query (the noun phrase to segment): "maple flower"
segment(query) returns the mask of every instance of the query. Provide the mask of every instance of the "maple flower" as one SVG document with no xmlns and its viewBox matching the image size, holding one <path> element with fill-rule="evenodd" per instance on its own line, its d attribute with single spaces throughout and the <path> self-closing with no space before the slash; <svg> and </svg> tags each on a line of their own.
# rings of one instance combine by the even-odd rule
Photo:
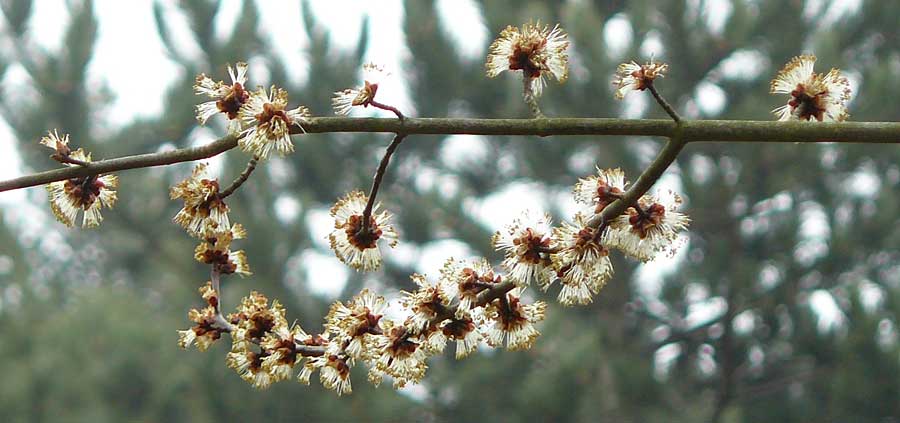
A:
<svg viewBox="0 0 900 423">
<path fill-rule="evenodd" d="M 70 135 L 66 134 L 61 138 L 55 129 L 52 133 L 48 131 L 48 135 L 41 138 L 40 143 L 45 146 L 54 150 L 54 153 L 53 157 L 59 159 L 65 157 L 70 157 L 71 151 L 68 145 Z"/>
<path fill-rule="evenodd" d="M 454 297 L 458 296 L 459 300 L 455 314 L 456 318 L 462 318 L 468 315 L 471 309 L 475 307 L 478 294 L 502 282 L 502 278 L 499 274 L 495 275 L 491 264 L 483 258 L 476 260 L 470 264 L 450 258 L 445 263 L 440 272 L 442 280 L 451 287 L 455 287 Z"/>
<path fill-rule="evenodd" d="M 645 262 L 652 260 L 660 253 L 674 254 L 677 248 L 675 244 L 679 232 L 687 228 L 690 220 L 686 215 L 676 211 L 682 202 L 681 197 L 669 190 L 661 190 L 655 195 L 644 195 L 638 202 L 637 207 L 629 207 L 624 214 L 614 219 L 610 224 L 610 232 L 606 242 L 608 246 L 617 248 L 626 254 Z"/>
<path fill-rule="evenodd" d="M 311 338 L 299 325 L 288 326 L 286 320 L 280 320 L 272 330 L 261 338 L 260 346 L 267 354 L 262 361 L 262 366 L 273 378 L 275 382 L 289 379 L 292 374 L 293 368 L 302 361 L 303 357 L 297 349 L 296 342 Z"/>
<path fill-rule="evenodd" d="M 820 122 L 825 121 L 845 121 L 849 116 L 846 105 L 851 95 L 848 78 L 842 76 L 839 69 L 833 68 L 826 74 L 817 74 L 813 70 L 816 59 L 815 55 L 802 55 L 793 58 L 776 76 L 771 82 L 770 89 L 771 94 L 789 94 L 790 98 L 786 105 L 776 108 L 773 112 L 780 121 L 795 120 L 809 121 L 813 118 Z"/>
<path fill-rule="evenodd" d="M 536 97 L 541 95 L 542 88 L 548 75 L 554 78 L 561 83 L 567 79 L 568 73 L 568 57 L 567 50 L 569 43 L 566 33 L 556 24 L 552 29 L 546 25 L 542 26 L 539 21 L 537 24 L 527 23 L 523 25 L 521 29 L 511 26 L 507 26 L 490 46 L 486 64 L 486 75 L 492 78 L 507 70 L 513 71 L 521 70 L 525 79 L 530 82 L 530 93 Z"/>
<path fill-rule="evenodd" d="M 234 369 L 241 377 L 255 388 L 260 389 L 266 389 L 276 380 L 263 365 L 264 355 L 261 353 L 249 351 L 235 351 L 229 352 L 226 356 L 226 365 L 230 368 Z"/>
<path fill-rule="evenodd" d="M 221 228 L 209 226 L 204 227 L 200 236 L 201 242 L 195 249 L 195 259 L 199 262 L 213 265 L 222 274 L 228 274 L 237 273 L 242 276 L 252 275 L 244 251 L 230 251 L 230 243 L 236 239 L 242 239 L 246 237 L 246 232 L 241 224 L 235 224 L 230 228 Z"/>
<path fill-rule="evenodd" d="M 303 366 L 298 376 L 298 382 L 309 385 L 312 373 L 316 371 L 320 371 L 320 382 L 328 389 L 334 390 L 339 395 L 348 394 L 352 392 L 352 388 L 350 378 L 350 369 L 352 365 L 352 361 L 340 347 L 339 343 L 333 342 L 329 342 L 326 347 L 325 353 L 321 356 L 311 357 L 305 361 Z"/>
<path fill-rule="evenodd" d="M 179 347 L 186 349 L 194 343 L 199 351 L 206 351 L 212 343 L 220 338 L 222 333 L 222 329 L 216 325 L 216 319 L 217 313 L 215 307 L 211 305 L 200 310 L 196 309 L 191 309 L 188 314 L 188 318 L 196 325 L 184 331 L 178 331 L 179 337 L 178 343 Z"/>
<path fill-rule="evenodd" d="M 403 292 L 404 297 L 401 301 L 402 305 L 413 313 L 410 317 L 408 327 L 417 333 L 425 331 L 440 311 L 448 306 L 453 295 L 451 288 L 442 278 L 434 282 L 429 281 L 424 275 L 414 274 L 411 277 L 412 281 L 417 285 L 418 289 L 413 292 Z"/>
<path fill-rule="evenodd" d="M 288 324 L 285 315 L 285 311 L 282 305 L 276 300 L 269 307 L 268 298 L 254 290 L 249 296 L 243 298 L 236 312 L 229 314 L 228 319 L 234 326 L 232 334 L 232 351 L 247 351 L 254 340 L 260 340 L 279 329 L 287 328 Z"/>
<path fill-rule="evenodd" d="M 603 245 L 607 231 L 588 227 L 586 217 L 577 213 L 574 224 L 566 222 L 560 227 L 554 228 L 553 235 L 554 244 L 559 248 L 551 257 L 562 287 L 557 299 L 564 305 L 569 306 L 576 304 L 585 305 L 593 301 L 592 295 L 597 294 L 614 274 L 611 262 L 608 256 L 609 250 Z"/>
<path fill-rule="evenodd" d="M 573 191 L 576 202 L 594 206 L 593 212 L 597 214 L 601 213 L 604 208 L 621 197 L 624 193 L 626 183 L 624 172 L 618 168 L 601 170 L 598 166 L 597 174 L 579 180 L 575 185 Z"/>
<path fill-rule="evenodd" d="M 521 299 L 512 293 L 508 293 L 505 297 L 495 300 L 485 308 L 485 320 L 494 324 L 485 327 L 484 335 L 489 345 L 496 347 L 502 347 L 505 341 L 507 349 L 512 350 L 530 349 L 540 333 L 533 325 L 537 322 L 541 321 L 545 318 L 546 303 L 539 301 L 530 305 L 522 304 Z"/>
<path fill-rule="evenodd" d="M 365 194 L 359 191 L 352 191 L 342 198 L 331 208 L 330 213 L 335 219 L 334 230 L 329 234 L 330 247 L 342 262 L 359 271 L 372 271 L 380 267 L 382 260 L 381 253 L 378 247 L 378 240 L 385 240 L 391 248 L 397 246 L 398 236 L 393 226 L 389 224 L 392 216 L 389 212 L 377 213 L 380 204 L 374 204 L 369 221 L 368 230 L 363 231 L 363 214 L 368 198 Z"/>
<path fill-rule="evenodd" d="M 385 334 L 376 338 L 374 350 L 376 351 L 375 365 L 369 373 L 369 379 L 374 385 L 379 385 L 384 373 L 394 378 L 394 388 L 401 388 L 410 382 L 417 383 L 424 377 L 427 366 L 425 362 L 427 355 L 424 349 L 416 342 L 410 339 L 407 328 L 401 325 L 391 327 L 389 324 Z"/>
<path fill-rule="evenodd" d="M 455 359 L 462 359 L 477 349 L 480 340 L 482 336 L 478 330 L 474 320 L 468 314 L 460 318 L 452 318 L 443 322 L 441 330 L 443 335 L 448 339 L 456 341 Z"/>
<path fill-rule="evenodd" d="M 368 107 L 374 99 L 381 82 L 391 74 L 383 66 L 372 63 L 363 64 L 363 77 L 364 85 L 335 92 L 332 103 L 335 113 L 341 115 L 348 115 L 354 106 L 359 106 Z"/>
<path fill-rule="evenodd" d="M 664 77 L 665 72 L 668 70 L 668 64 L 659 62 L 654 62 L 652 58 L 647 63 L 640 65 L 633 61 L 629 63 L 620 64 L 613 79 L 612 84 L 616 86 L 615 98 L 621 100 L 629 91 L 642 91 L 648 88 L 656 78 Z"/>
<path fill-rule="evenodd" d="M 224 113 L 229 121 L 229 132 L 239 132 L 241 122 L 237 119 L 240 108 L 249 100 L 250 94 L 245 88 L 248 67 L 247 63 L 238 62 L 233 69 L 229 64 L 227 69 L 232 82 L 229 86 L 222 81 L 215 81 L 206 75 L 202 73 L 197 76 L 194 87 L 195 95 L 204 95 L 212 100 L 196 105 L 196 119 L 203 126 L 209 118 L 218 113 Z"/>
<path fill-rule="evenodd" d="M 383 334 L 380 323 L 387 305 L 384 298 L 367 289 L 364 289 L 345 304 L 338 301 L 332 304 L 326 317 L 325 329 L 335 335 L 337 339 L 350 339 L 345 350 L 351 357 L 358 359 L 367 359 L 371 349 L 374 336 Z"/>
<path fill-rule="evenodd" d="M 252 93 L 246 103 L 242 105 L 239 111 L 239 116 L 244 125 L 243 137 L 239 140 L 239 144 L 244 151 L 250 152 L 263 160 L 267 159 L 273 150 L 283 156 L 295 150 L 290 137 L 290 125 L 296 125 L 302 129 L 301 123 L 305 123 L 310 114 L 306 107 L 302 106 L 287 111 L 288 95 L 286 90 L 278 88 L 273 85 L 268 92 L 262 86 Z"/>
<path fill-rule="evenodd" d="M 170 189 L 170 199 L 180 199 L 184 200 L 184 206 L 176 215 L 173 220 L 182 226 L 193 236 L 199 236 L 204 227 L 219 228 L 226 228 L 230 226 L 228 214 L 229 208 L 219 194 L 219 185 L 217 179 L 207 177 L 207 166 L 204 162 L 195 166 L 191 176 L 178 183 Z"/>
<path fill-rule="evenodd" d="M 102 222 L 103 218 L 100 212 L 102 207 L 112 208 L 117 200 L 117 194 L 115 190 L 118 186 L 118 179 L 116 175 L 108 174 L 106 175 L 93 175 L 71 178 L 66 180 L 52 182 L 46 185 L 51 209 L 55 217 L 62 223 L 70 227 L 74 226 L 79 212 L 84 211 L 82 223 L 82 227 L 96 227 Z M 91 162 L 91 156 L 79 148 L 65 157 L 87 163 Z M 68 135 L 63 138 L 49 139 L 46 143 L 42 140 L 42 144 L 54 143 L 58 140 L 67 143 Z M 63 163 L 67 166 L 78 166 L 71 163 Z"/>
<path fill-rule="evenodd" d="M 548 214 L 538 215 L 527 210 L 521 217 L 515 219 L 501 231 L 496 232 L 492 237 L 493 248 L 504 253 L 506 258 L 501 263 L 511 279 L 521 286 L 527 285 L 534 281 L 543 289 L 551 283 L 555 275 L 547 251 L 550 247 L 551 241 L 549 236 L 551 219 Z"/>
</svg>

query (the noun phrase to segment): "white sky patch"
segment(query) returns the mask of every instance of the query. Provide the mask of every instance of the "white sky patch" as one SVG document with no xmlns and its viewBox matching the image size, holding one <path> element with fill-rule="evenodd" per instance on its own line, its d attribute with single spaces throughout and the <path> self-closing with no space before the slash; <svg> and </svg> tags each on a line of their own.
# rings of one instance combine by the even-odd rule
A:
<svg viewBox="0 0 900 423">
<path fill-rule="evenodd" d="M 490 148 L 489 142 L 483 136 L 471 135 L 449 135 L 441 142 L 440 157 L 441 163 L 445 164 L 449 169 L 457 170 L 478 165 L 484 162 L 489 152 Z"/>
<path fill-rule="evenodd" d="M 219 138 L 218 134 L 208 127 L 204 126 L 196 126 L 187 138 L 192 140 L 190 146 L 195 147 L 202 146 L 211 143 Z M 218 155 L 210 158 L 203 159 L 203 162 L 207 164 L 207 171 L 210 176 L 217 177 L 221 177 L 224 165 L 225 155 Z"/>
<path fill-rule="evenodd" d="M 852 173 L 845 179 L 842 187 L 847 194 L 853 197 L 860 198 L 872 198 L 881 190 L 881 179 L 876 172 L 877 170 L 873 163 L 868 162 Z"/>
<path fill-rule="evenodd" d="M 61 47 L 66 27 L 60 23 L 69 21 L 69 13 L 64 0 L 43 0 L 34 2 L 30 21 L 28 26 L 30 30 L 27 33 L 37 44 L 51 51 L 56 51 Z"/>
<path fill-rule="evenodd" d="M 815 314 L 817 318 L 817 327 L 820 332 L 829 332 L 840 327 L 845 323 L 846 317 L 838 306 L 833 296 L 826 290 L 819 289 L 813 292 L 809 298 L 809 304 L 812 310 Z"/>
<path fill-rule="evenodd" d="M 302 208 L 298 200 L 292 196 L 284 194 L 277 196 L 274 205 L 274 209 L 276 216 L 281 223 L 286 224 L 293 222 L 302 210 Z"/>
<path fill-rule="evenodd" d="M 735 332 L 739 335 L 746 335 L 750 333 L 755 327 L 755 313 L 751 310 L 747 310 L 735 316 L 732 323 L 732 326 Z"/>
<path fill-rule="evenodd" d="M 473 250 L 465 243 L 456 239 L 444 239 L 430 242 L 422 246 L 420 253 L 420 257 L 416 265 L 416 272 L 436 277 L 438 273 L 448 258 L 452 257 L 456 259 L 468 259 L 474 255 Z"/>
<path fill-rule="evenodd" d="M 609 19 L 604 26 L 603 31 L 603 36 L 604 42 L 607 48 L 607 53 L 609 57 L 615 59 L 621 57 L 631 45 L 633 41 L 633 31 L 632 26 L 626 15 L 620 13 Z"/>
<path fill-rule="evenodd" d="M 485 25 L 481 9 L 473 0 L 438 0 L 436 5 L 443 29 L 454 43 L 461 57 L 466 60 L 480 60 L 485 56 L 488 39 L 488 30 Z"/>
<path fill-rule="evenodd" d="M 307 82 L 309 65 L 304 50 L 309 44 L 303 21 L 300 2 L 274 2 L 262 0 L 257 0 L 256 4 L 260 15 L 261 27 L 268 42 L 275 47 L 276 53 L 288 69 L 287 76 L 291 83 L 301 85 Z M 334 4 L 338 2 L 309 2 L 318 17 L 319 8 L 315 6 Z M 359 32 L 358 28 L 355 32 Z"/>
<path fill-rule="evenodd" d="M 479 200 L 475 199 L 464 199 L 464 207 L 470 216 L 474 216 L 485 228 L 496 229 L 508 224 L 518 217 L 526 210 L 538 213 L 546 213 L 546 205 L 543 185 L 535 182 L 519 181 L 514 181 L 498 191 Z"/>
<path fill-rule="evenodd" d="M 328 255 L 313 249 L 308 249 L 302 253 L 302 268 L 305 270 L 307 285 L 312 293 L 318 295 L 328 298 L 336 298 L 342 291 L 349 275 L 349 268 L 332 255 Z"/>
<path fill-rule="evenodd" d="M 797 262 L 806 265 L 810 265 L 816 260 L 826 255 L 828 251 L 827 241 L 830 237 L 830 227 L 828 221 L 828 217 L 823 207 L 818 203 L 811 201 L 807 201 L 800 204 L 800 219 L 801 223 L 798 230 L 798 234 L 800 241 L 794 251 L 794 257 Z"/>
<path fill-rule="evenodd" d="M 95 11 L 99 24 L 95 51 L 88 68 L 88 80 L 95 86 L 104 81 L 116 96 L 110 108 L 102 115 L 112 123 L 121 125 L 140 117 L 156 116 L 162 112 L 164 90 L 178 75 L 180 68 L 165 56 L 164 47 L 158 36 L 154 21 L 151 1 L 132 1 L 98 0 L 95 4 Z"/>
<path fill-rule="evenodd" d="M 736 51 L 730 55 L 718 65 L 718 70 L 725 78 L 743 80 L 753 80 L 760 76 L 763 71 L 769 68 L 770 64 L 770 60 L 762 52 L 755 50 L 744 49 Z"/>
<path fill-rule="evenodd" d="M 326 251 L 330 249 L 330 244 L 328 240 L 328 236 L 334 226 L 334 218 L 330 216 L 329 209 L 325 208 L 315 208 L 310 210 L 306 215 L 306 221 L 307 227 L 310 233 L 310 237 L 315 246 Z"/>
<path fill-rule="evenodd" d="M 724 91 L 718 86 L 708 81 L 702 81 L 697 85 L 696 92 L 696 97 L 699 109 L 705 116 L 716 116 L 720 114 L 727 104 L 727 97 Z"/>
<path fill-rule="evenodd" d="M 649 30 L 644 40 L 641 44 L 639 49 L 640 53 L 643 57 L 654 57 L 658 59 L 665 50 L 661 36 L 657 30 Z"/>
<path fill-rule="evenodd" d="M 715 34 L 721 34 L 733 11 L 731 3 L 725 0 L 708 0 L 703 3 L 705 7 L 701 12 L 706 23 L 711 32 Z M 698 4 L 693 7 L 697 7 L 700 5 Z"/>
</svg>

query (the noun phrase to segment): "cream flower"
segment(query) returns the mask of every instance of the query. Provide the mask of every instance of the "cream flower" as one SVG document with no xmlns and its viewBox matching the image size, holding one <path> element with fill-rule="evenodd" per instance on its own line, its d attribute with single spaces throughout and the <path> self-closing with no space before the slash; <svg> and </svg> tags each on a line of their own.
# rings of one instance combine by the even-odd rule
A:
<svg viewBox="0 0 900 423">
<path fill-rule="evenodd" d="M 359 191 L 352 191 L 342 198 L 331 208 L 330 213 L 335 219 L 334 229 L 329 236 L 331 248 L 342 262 L 357 270 L 370 271 L 378 269 L 382 261 L 381 253 L 378 244 L 379 239 L 386 241 L 391 248 L 396 247 L 398 240 L 398 235 L 393 226 L 389 224 L 392 216 L 387 212 L 377 213 L 380 204 L 374 205 L 369 221 L 368 230 L 363 233 L 362 229 L 363 213 L 368 199 L 366 195 Z"/>
<path fill-rule="evenodd" d="M 376 343 L 376 352 L 375 365 L 369 375 L 369 380 L 377 386 L 380 382 L 383 374 L 390 375 L 394 380 L 394 388 L 400 388 L 410 382 L 417 383 L 424 377 L 427 366 L 425 362 L 427 355 L 418 343 L 410 339 L 407 328 L 403 326 L 396 326 L 387 328 L 386 334 L 377 338 Z"/>
<path fill-rule="evenodd" d="M 283 306 L 276 300 L 269 306 L 267 297 L 253 290 L 249 296 L 243 298 L 236 313 L 229 314 L 228 319 L 236 327 L 232 335 L 232 351 L 245 351 L 249 350 L 251 343 L 263 339 L 268 335 L 279 331 L 283 332 L 288 326 Z M 299 337 L 298 333 L 291 333 Z"/>
<path fill-rule="evenodd" d="M 227 354 L 226 359 L 226 365 L 230 368 L 234 369 L 243 379 L 257 389 L 267 389 L 272 383 L 276 381 L 270 373 L 263 366 L 263 358 L 262 354 L 251 351 L 232 351 Z"/>
<path fill-rule="evenodd" d="M 569 43 L 566 33 L 557 25 L 551 29 L 546 25 L 542 26 L 539 21 L 537 24 L 528 23 L 523 25 L 521 29 L 508 25 L 491 45 L 486 63 L 486 75 L 492 78 L 507 70 L 513 71 L 521 69 L 524 78 L 530 82 L 530 93 L 536 97 L 541 95 L 546 76 L 548 75 L 563 83 L 568 77 L 568 57 L 567 50 Z"/>
<path fill-rule="evenodd" d="M 811 55 L 802 55 L 793 58 L 776 76 L 771 82 L 771 94 L 789 94 L 790 98 L 787 104 L 772 111 L 781 121 L 794 120 L 801 120 L 808 121 L 814 118 L 818 121 L 845 121 L 849 116 L 846 105 L 851 95 L 848 79 L 840 74 L 840 70 L 833 68 L 826 74 L 819 74 L 812 72 L 817 57 Z"/>
<path fill-rule="evenodd" d="M 372 348 L 373 337 L 382 333 L 380 323 L 387 305 L 385 298 L 365 289 L 345 304 L 340 302 L 333 303 L 326 317 L 325 329 L 335 335 L 335 339 L 349 339 L 345 351 L 352 357 L 356 359 L 368 359 Z"/>
<path fill-rule="evenodd" d="M 414 274 L 411 277 L 412 281 L 417 285 L 418 289 L 413 292 L 403 292 L 404 296 L 401 302 L 402 305 L 413 313 L 409 320 L 408 328 L 418 333 L 424 332 L 432 322 L 432 319 L 438 316 L 439 312 L 447 307 L 453 295 L 451 288 L 442 278 L 434 282 L 429 281 L 424 275 Z"/>
<path fill-rule="evenodd" d="M 564 305 L 569 306 L 576 304 L 585 305 L 593 301 L 592 296 L 598 293 L 612 276 L 613 270 L 611 262 L 608 256 L 609 250 L 603 245 L 605 238 L 599 230 L 587 226 L 585 217 L 579 213 L 575 218 L 574 224 L 566 222 L 560 227 L 554 229 L 553 238 L 558 251 L 551 256 L 562 286 L 557 299 Z"/>
<path fill-rule="evenodd" d="M 48 135 L 41 138 L 40 143 L 45 146 L 54 150 L 54 157 L 62 158 L 63 157 L 70 157 L 71 151 L 68 145 L 70 135 L 66 134 L 61 138 L 55 129 L 52 133 L 48 131 Z"/>
<path fill-rule="evenodd" d="M 456 359 L 461 359 L 467 356 L 477 349 L 481 336 L 473 319 L 467 315 L 460 318 L 452 318 L 444 321 L 441 329 L 444 336 L 448 339 L 456 341 L 456 348 L 455 355 Z"/>
<path fill-rule="evenodd" d="M 205 96 L 213 100 L 196 105 L 196 119 L 203 126 L 209 118 L 218 113 L 224 113 L 229 121 L 229 132 L 237 132 L 240 128 L 240 122 L 237 118 L 240 108 L 249 100 L 250 94 L 245 88 L 248 66 L 245 62 L 238 62 L 233 69 L 230 65 L 226 66 L 232 82 L 229 86 L 222 81 L 214 81 L 205 74 L 198 75 L 194 86 L 195 94 Z"/>
<path fill-rule="evenodd" d="M 679 232 L 687 228 L 690 220 L 687 216 L 677 211 L 682 201 L 679 195 L 667 190 L 660 190 L 656 196 L 644 195 L 638 202 L 637 207 L 629 207 L 624 214 L 613 220 L 610 224 L 610 231 L 607 242 L 608 246 L 617 248 L 626 254 L 645 262 L 652 260 L 660 253 L 674 254 L 677 248 L 676 241 Z"/>
<path fill-rule="evenodd" d="M 228 214 L 229 208 L 219 196 L 219 185 L 217 179 L 209 178 L 206 171 L 208 166 L 204 163 L 200 163 L 194 169 L 191 176 L 180 182 L 170 189 L 170 199 L 183 199 L 185 205 L 176 215 L 173 220 L 182 226 L 193 236 L 199 236 L 204 227 L 219 228 L 226 228 L 230 226 Z"/>
<path fill-rule="evenodd" d="M 361 106 L 366 107 L 373 102 L 381 81 L 390 76 L 390 72 L 386 71 L 384 67 L 373 63 L 368 63 L 363 66 L 363 77 L 364 85 L 335 92 L 332 101 L 333 107 L 336 113 L 340 115 L 348 115 L 354 106 Z"/>
<path fill-rule="evenodd" d="M 117 200 L 117 194 L 115 190 L 118 186 L 118 177 L 109 173 L 108 175 L 94 175 L 72 178 L 67 180 L 52 182 L 46 185 L 51 208 L 57 220 L 70 227 L 74 226 L 79 210 L 84 212 L 82 223 L 82 227 L 96 227 L 102 222 L 103 218 L 100 212 L 102 207 L 112 208 Z M 87 163 L 91 162 L 90 154 L 85 154 L 82 148 L 71 152 L 67 157 Z M 77 166 L 73 164 L 65 164 L 69 166 Z"/>
<path fill-rule="evenodd" d="M 283 323 L 278 324 L 260 340 L 260 346 L 267 354 L 262 361 L 262 368 L 271 374 L 275 382 L 288 379 L 292 376 L 293 368 L 302 361 L 303 357 L 297 349 L 297 342 L 311 338 L 300 326 L 296 324 L 289 328 L 286 321 L 282 320 Z"/>
<path fill-rule="evenodd" d="M 189 319 L 196 324 L 192 328 L 178 332 L 179 336 L 178 345 L 182 348 L 187 348 L 194 343 L 199 351 L 206 351 L 212 343 L 221 337 L 222 331 L 216 324 L 216 319 L 217 313 L 212 305 L 211 305 L 200 310 L 196 309 L 191 309 L 188 314 Z"/>
<path fill-rule="evenodd" d="M 551 240 L 549 236 L 551 219 L 548 214 L 539 215 L 526 210 L 522 217 L 516 219 L 502 230 L 495 233 L 492 238 L 492 247 L 506 255 L 502 264 L 511 279 L 521 286 L 528 285 L 534 281 L 543 289 L 547 287 L 553 280 L 554 274 L 547 251 L 550 247 Z"/>
<path fill-rule="evenodd" d="M 574 187 L 573 191 L 575 200 L 580 203 L 594 206 L 593 213 L 599 213 L 607 206 L 622 196 L 626 185 L 624 172 L 618 168 L 601 170 L 598 166 L 597 174 L 579 180 Z"/>
<path fill-rule="evenodd" d="M 204 227 L 200 237 L 202 241 L 195 249 L 195 259 L 201 263 L 214 265 L 219 272 L 223 274 L 237 273 L 242 276 L 252 275 L 245 254 L 242 250 L 238 251 L 230 251 L 230 243 L 236 239 L 242 239 L 246 237 L 246 232 L 241 224 L 235 224 L 230 228 L 220 228 L 209 226 Z"/>
<path fill-rule="evenodd" d="M 288 94 L 286 90 L 272 86 L 268 94 L 262 86 L 252 93 L 246 103 L 241 106 L 239 116 L 244 125 L 243 137 L 239 140 L 239 144 L 244 151 L 250 152 L 263 160 L 267 159 L 274 149 L 282 156 L 294 151 L 293 144 L 290 137 L 290 125 L 296 125 L 302 129 L 301 123 L 305 123 L 310 114 L 307 108 L 302 106 L 289 110 L 285 110 L 288 103 Z"/>
<path fill-rule="evenodd" d="M 490 263 L 484 258 L 476 260 L 470 264 L 463 261 L 459 261 L 449 258 L 440 271 L 442 280 L 451 287 L 455 287 L 454 297 L 458 296 L 459 300 L 455 314 L 456 318 L 462 318 L 468 315 L 477 303 L 478 294 L 502 282 L 502 277 L 495 274 Z"/>
<path fill-rule="evenodd" d="M 338 395 L 348 394 L 352 392 L 352 387 L 350 377 L 350 371 L 352 364 L 352 360 L 342 351 L 337 343 L 332 342 L 327 346 L 324 354 L 320 356 L 312 357 L 305 361 L 304 365 L 298 376 L 298 381 L 308 385 L 312 372 L 319 371 L 320 375 L 320 381 L 326 389 L 334 390 Z"/>
<path fill-rule="evenodd" d="M 485 317 L 488 322 L 494 323 L 484 328 L 484 335 L 489 345 L 500 348 L 505 342 L 507 349 L 512 350 L 530 349 L 540 333 L 534 326 L 535 323 L 543 320 L 545 316 L 546 303 L 539 301 L 531 305 L 522 304 L 519 297 L 508 293 L 505 298 L 497 299 L 485 308 Z"/>
<path fill-rule="evenodd" d="M 629 63 L 620 64 L 614 77 L 612 84 L 616 86 L 615 98 L 621 100 L 629 91 L 642 91 L 648 88 L 656 78 L 664 77 L 665 72 L 668 70 L 668 64 L 659 62 L 654 62 L 652 58 L 646 64 L 640 65 L 633 61 Z"/>
</svg>

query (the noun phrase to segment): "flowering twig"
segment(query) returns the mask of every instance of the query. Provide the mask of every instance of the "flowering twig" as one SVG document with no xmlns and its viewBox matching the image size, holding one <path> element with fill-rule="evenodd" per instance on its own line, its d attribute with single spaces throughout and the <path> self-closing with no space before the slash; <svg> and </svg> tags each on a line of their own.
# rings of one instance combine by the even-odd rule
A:
<svg viewBox="0 0 900 423">
<path fill-rule="evenodd" d="M 391 157 L 396 149 L 406 136 L 407 134 L 397 133 L 387 148 L 376 172 L 368 199 L 362 215 L 362 224 L 360 229 L 359 236 L 364 237 L 367 235 L 370 228 L 371 213 L 374 206 L 377 194 Z"/>
<path fill-rule="evenodd" d="M 230 195 L 244 183 L 249 177 L 256 167 L 259 157 L 254 155 L 248 162 L 246 167 L 238 177 L 233 181 L 231 185 L 224 190 L 219 193 L 219 198 L 224 199 Z"/>
<path fill-rule="evenodd" d="M 655 87 L 652 81 L 651 81 L 646 85 L 657 102 L 664 110 L 676 123 L 680 123 L 681 119 L 678 113 L 674 109 L 659 93 Z"/>
<path fill-rule="evenodd" d="M 650 119 L 638 120 L 594 118 L 546 118 L 539 121 L 532 119 L 407 118 L 402 121 L 392 118 L 364 118 L 320 117 L 308 119 L 302 128 L 308 133 L 353 132 L 375 132 L 415 134 L 522 135 L 604 135 L 653 136 L 672 137 L 677 125 L 671 120 Z M 832 123 L 723 120 L 681 121 L 681 130 L 684 142 L 766 142 L 785 143 L 808 142 L 864 143 L 900 144 L 900 122 L 848 122 Z M 95 161 L 86 167 L 68 167 L 28 175 L 0 182 L 0 192 L 41 185 L 72 178 L 200 160 L 218 155 L 237 146 L 238 135 L 229 135 L 203 146 Z M 291 127 L 292 134 L 300 133 L 300 128 Z"/>
<path fill-rule="evenodd" d="M 603 222 L 607 222 L 620 215 L 631 205 L 636 204 L 639 198 L 650 189 L 655 182 L 661 177 L 663 173 L 674 161 L 687 142 L 680 124 L 674 135 L 665 145 L 654 160 L 642 173 L 637 180 L 625 193 L 622 197 L 603 209 L 601 213 L 594 216 L 587 224 L 592 227 L 599 227 Z"/>
</svg>

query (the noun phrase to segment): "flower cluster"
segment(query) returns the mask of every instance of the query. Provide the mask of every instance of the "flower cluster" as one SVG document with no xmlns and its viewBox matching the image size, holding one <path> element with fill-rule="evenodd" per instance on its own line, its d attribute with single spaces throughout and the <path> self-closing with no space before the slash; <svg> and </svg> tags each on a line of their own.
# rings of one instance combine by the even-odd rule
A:
<svg viewBox="0 0 900 423">
<path fill-rule="evenodd" d="M 392 216 L 389 212 L 377 213 L 381 204 L 374 204 L 371 208 L 367 226 L 363 223 L 365 211 L 368 201 L 368 197 L 360 191 L 352 191 L 342 198 L 331 208 L 330 213 L 335 220 L 334 228 L 329 237 L 331 248 L 342 262 L 357 270 L 370 271 L 378 269 L 382 263 L 381 253 L 378 247 L 378 242 L 383 239 L 392 248 L 396 246 L 398 241 L 398 234 L 390 223 Z"/>
<path fill-rule="evenodd" d="M 640 65 L 633 61 L 629 63 L 624 63 L 619 65 L 615 76 L 612 83 L 616 87 L 615 98 L 621 100 L 629 91 L 643 91 L 652 85 L 655 79 L 663 77 L 668 68 L 668 64 L 664 63 L 656 62 L 652 60 L 642 65 Z"/>
<path fill-rule="evenodd" d="M 201 125 L 206 123 L 209 118 L 218 113 L 224 114 L 229 121 L 228 132 L 240 134 L 239 144 L 243 150 L 249 152 L 263 160 L 267 159 L 274 149 L 282 156 L 294 150 L 290 137 L 290 126 L 295 125 L 302 129 L 302 125 L 310 116 L 309 110 L 303 106 L 287 110 L 288 94 L 286 90 L 273 86 L 268 91 L 260 86 L 254 91 L 248 91 L 245 86 L 247 81 L 248 65 L 240 61 L 234 68 L 228 65 L 228 73 L 232 80 L 231 84 L 213 80 L 205 74 L 198 75 L 193 89 L 197 95 L 204 95 L 212 100 L 199 104 L 196 108 L 196 118 Z"/>
<path fill-rule="evenodd" d="M 486 75 L 492 78 L 497 76 L 504 71 L 517 71 L 521 70 L 526 84 L 526 96 L 540 96 L 547 77 L 551 77 L 562 83 L 568 78 L 568 55 L 567 51 L 569 44 L 566 33 L 557 25 L 552 28 L 539 22 L 535 24 L 529 23 L 522 25 L 521 29 L 511 26 L 507 26 L 490 46 L 486 64 Z"/>
<path fill-rule="evenodd" d="M 184 228 L 190 235 L 197 236 L 208 227 L 215 229 L 220 228 L 226 228 L 230 226 L 228 214 L 229 209 L 224 200 L 220 195 L 218 180 L 209 178 L 207 174 L 207 164 L 201 163 L 196 165 L 190 177 L 173 186 L 170 190 L 170 199 L 183 199 L 184 205 L 173 220 Z"/>
<path fill-rule="evenodd" d="M 69 227 L 74 226 L 79 212 L 83 212 L 82 227 L 94 227 L 99 226 L 103 219 L 100 210 L 104 207 L 109 208 L 113 207 L 117 200 L 118 179 L 116 175 L 108 174 L 76 177 L 61 181 L 52 182 L 46 185 L 51 209 L 57 220 Z M 80 148 L 72 151 L 69 146 L 69 138 L 68 133 L 62 137 L 54 130 L 40 140 L 40 144 L 54 150 L 52 157 L 70 167 L 86 165 L 91 162 L 91 155 Z"/>
<path fill-rule="evenodd" d="M 818 122 L 826 121 L 843 121 L 850 117 L 845 104 L 850 100 L 851 92 L 848 79 L 841 75 L 840 70 L 833 68 L 826 74 L 819 74 L 812 71 L 817 57 L 810 55 L 802 55 L 793 58 L 776 76 L 771 82 L 771 94 L 789 94 L 790 98 L 786 104 L 772 111 L 781 121 L 794 120 L 808 121 L 815 118 Z"/>
</svg>

